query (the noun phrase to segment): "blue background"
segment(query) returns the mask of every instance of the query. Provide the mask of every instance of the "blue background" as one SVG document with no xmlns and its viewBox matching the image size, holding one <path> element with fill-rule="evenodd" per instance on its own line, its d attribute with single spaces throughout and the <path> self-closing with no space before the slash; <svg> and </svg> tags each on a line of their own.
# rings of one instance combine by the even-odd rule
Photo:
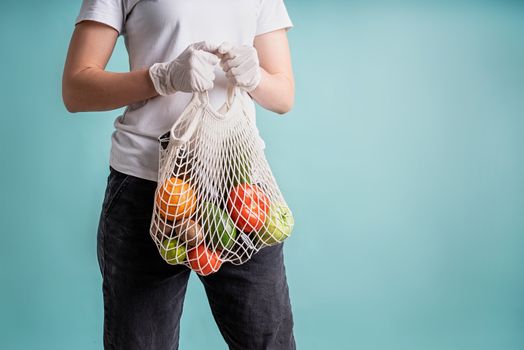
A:
<svg viewBox="0 0 524 350">
<path fill-rule="evenodd" d="M 296 27 L 289 32 L 297 84 L 296 108 L 283 119 L 259 108 L 259 126 L 267 144 L 267 156 L 297 219 L 296 230 L 285 246 L 298 349 L 421 350 L 524 349 L 524 3 L 515 1 L 321 1 L 287 0 L 288 9 Z M 101 349 L 102 315 L 101 278 L 96 260 L 96 228 L 108 171 L 108 154 L 113 120 L 119 112 L 68 114 L 61 102 L 61 72 L 79 1 L 53 0 L 4 3 L 0 12 L 1 72 L 1 140 L 0 349 Z M 181 349 L 226 349 L 211 316 L 201 284 L 193 276 L 187 295 L 181 330 Z M 127 71 L 127 56 L 120 40 L 109 66 L 110 70 Z"/>
</svg>

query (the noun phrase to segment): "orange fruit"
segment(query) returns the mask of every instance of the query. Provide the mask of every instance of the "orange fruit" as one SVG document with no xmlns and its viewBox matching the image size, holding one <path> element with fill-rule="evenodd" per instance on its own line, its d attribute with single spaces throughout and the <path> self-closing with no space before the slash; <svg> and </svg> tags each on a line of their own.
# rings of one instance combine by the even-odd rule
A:
<svg viewBox="0 0 524 350">
<path fill-rule="evenodd" d="M 180 220 L 180 219 L 189 217 L 194 213 L 196 206 L 196 194 L 188 183 L 176 177 L 171 177 L 166 181 L 158 192 L 156 198 L 156 203 L 162 216 L 171 221 Z"/>
</svg>

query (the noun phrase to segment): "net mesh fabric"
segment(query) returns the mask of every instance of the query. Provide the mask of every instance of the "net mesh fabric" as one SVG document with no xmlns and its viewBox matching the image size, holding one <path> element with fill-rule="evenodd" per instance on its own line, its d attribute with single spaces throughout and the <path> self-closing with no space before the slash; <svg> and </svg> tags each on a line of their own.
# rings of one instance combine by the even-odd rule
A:
<svg viewBox="0 0 524 350">
<path fill-rule="evenodd" d="M 164 260 L 170 264 L 184 264 L 200 274 L 205 275 L 218 271 L 222 263 L 228 261 L 237 265 L 245 262 L 263 247 L 280 243 L 291 234 L 294 223 L 293 218 L 268 164 L 254 118 L 243 102 L 247 95 L 237 88 L 228 87 L 228 100 L 217 112 L 209 104 L 207 92 L 195 93 L 191 101 L 170 131 L 160 138 L 160 156 L 158 180 L 150 229 L 150 234 Z"/>
</svg>

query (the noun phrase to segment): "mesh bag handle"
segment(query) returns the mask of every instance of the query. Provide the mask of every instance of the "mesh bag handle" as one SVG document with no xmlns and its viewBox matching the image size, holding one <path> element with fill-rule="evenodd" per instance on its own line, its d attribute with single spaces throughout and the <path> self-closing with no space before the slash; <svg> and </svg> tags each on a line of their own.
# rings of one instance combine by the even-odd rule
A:
<svg viewBox="0 0 524 350">
<path fill-rule="evenodd" d="M 207 90 L 202 92 L 194 92 L 191 100 L 188 106 L 195 105 L 199 105 L 203 109 L 207 108 L 212 111 L 215 116 L 219 119 L 227 119 L 228 113 L 236 98 L 240 93 L 240 89 L 234 85 L 228 84 L 227 91 L 227 98 L 223 105 L 216 111 L 209 103 L 209 95 Z M 177 120 L 173 125 L 170 131 L 170 139 L 176 146 L 187 142 L 193 134 L 200 121 L 201 116 L 194 118 L 182 135 L 178 136 L 176 135 L 175 130 L 180 126 L 180 122 L 182 122 L 182 117 Z M 227 109 L 227 111 L 223 111 Z"/>
</svg>

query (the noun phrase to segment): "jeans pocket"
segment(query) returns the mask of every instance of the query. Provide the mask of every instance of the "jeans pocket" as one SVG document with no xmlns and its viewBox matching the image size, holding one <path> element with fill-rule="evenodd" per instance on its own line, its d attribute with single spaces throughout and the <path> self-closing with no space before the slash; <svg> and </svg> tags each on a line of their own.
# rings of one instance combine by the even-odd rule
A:
<svg viewBox="0 0 524 350">
<path fill-rule="evenodd" d="M 111 172 L 108 177 L 108 181 L 104 200 L 103 209 L 103 219 L 107 218 L 118 199 L 125 188 L 129 178 L 129 175 L 119 172 L 111 168 Z"/>
</svg>

